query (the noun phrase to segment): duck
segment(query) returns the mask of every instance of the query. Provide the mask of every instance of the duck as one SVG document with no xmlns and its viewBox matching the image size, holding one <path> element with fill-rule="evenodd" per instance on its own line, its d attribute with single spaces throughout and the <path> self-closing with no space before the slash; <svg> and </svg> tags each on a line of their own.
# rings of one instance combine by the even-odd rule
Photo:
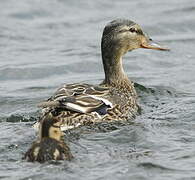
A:
<svg viewBox="0 0 195 180">
<path fill-rule="evenodd" d="M 40 163 L 43 163 L 47 161 L 50 161 L 55 160 L 53 161 L 62 160 L 67 160 L 69 161 L 74 158 L 68 146 L 65 142 L 63 137 L 63 133 L 61 130 L 61 126 L 60 121 L 54 118 L 46 116 L 41 122 L 40 122 L 38 139 L 34 142 L 33 143 L 29 149 L 25 154 L 23 158 L 24 159 L 25 159 L 29 162 L 34 162 L 36 161 Z"/>
<path fill-rule="evenodd" d="M 117 19 L 108 23 L 104 28 L 101 43 L 101 51 L 103 67 L 105 75 L 104 80 L 97 85 L 94 85 L 86 83 L 80 83 L 64 84 L 48 99 L 38 104 L 38 107 L 41 108 L 41 119 L 48 115 L 56 118 L 62 122 L 61 130 L 64 131 L 83 125 L 87 125 L 102 122 L 124 121 L 134 119 L 138 113 L 139 106 L 137 101 L 138 97 L 134 86 L 134 82 L 129 79 L 123 68 L 123 56 L 128 52 L 140 48 L 165 51 L 168 51 L 169 49 L 161 46 L 153 41 L 149 36 L 144 33 L 140 25 L 128 19 Z"/>
</svg>

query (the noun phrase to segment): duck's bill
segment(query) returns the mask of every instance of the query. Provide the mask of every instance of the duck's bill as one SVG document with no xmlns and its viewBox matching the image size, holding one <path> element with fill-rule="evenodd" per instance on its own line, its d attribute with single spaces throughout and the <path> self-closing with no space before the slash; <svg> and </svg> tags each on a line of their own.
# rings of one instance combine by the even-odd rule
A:
<svg viewBox="0 0 195 180">
<path fill-rule="evenodd" d="M 141 44 L 141 48 L 152 49 L 157 50 L 168 51 L 171 49 L 164 47 L 163 47 L 160 45 L 151 40 L 147 41 L 149 42 L 144 42 Z"/>
</svg>

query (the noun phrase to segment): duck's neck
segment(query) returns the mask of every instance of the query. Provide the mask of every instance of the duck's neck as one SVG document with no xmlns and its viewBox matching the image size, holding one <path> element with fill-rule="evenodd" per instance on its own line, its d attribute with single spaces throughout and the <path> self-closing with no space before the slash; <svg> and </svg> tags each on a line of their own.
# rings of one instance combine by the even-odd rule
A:
<svg viewBox="0 0 195 180">
<path fill-rule="evenodd" d="M 119 86 L 125 83 L 130 85 L 131 83 L 131 82 L 128 78 L 128 77 L 125 73 L 123 69 L 122 60 L 122 53 L 118 53 L 117 51 L 108 52 L 110 51 L 102 51 L 102 56 L 103 64 L 104 68 L 105 76 L 104 84 L 113 85 L 119 85 Z"/>
</svg>

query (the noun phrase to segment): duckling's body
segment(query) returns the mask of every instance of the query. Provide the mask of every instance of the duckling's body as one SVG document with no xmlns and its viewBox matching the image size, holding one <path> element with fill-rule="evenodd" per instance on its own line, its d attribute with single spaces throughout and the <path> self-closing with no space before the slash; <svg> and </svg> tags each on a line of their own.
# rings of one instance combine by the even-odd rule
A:
<svg viewBox="0 0 195 180">
<path fill-rule="evenodd" d="M 104 66 L 105 78 L 101 84 L 96 86 L 87 84 L 82 84 L 78 83 L 65 85 L 59 89 L 57 91 L 49 100 L 38 105 L 43 108 L 42 118 L 43 118 L 49 114 L 63 122 L 64 129 L 76 127 L 82 125 L 105 121 L 115 121 L 131 119 L 135 116 L 138 110 L 137 97 L 133 82 L 128 78 L 123 69 L 122 62 L 122 57 L 129 51 L 139 48 L 144 48 L 162 50 L 168 50 L 150 43 L 151 40 L 144 34 L 139 25 L 129 20 L 118 19 L 120 20 L 115 20 L 109 23 L 104 29 L 101 46 L 103 66 Z"/>
<path fill-rule="evenodd" d="M 68 146 L 65 143 L 61 142 L 58 141 L 52 138 L 43 138 L 42 140 L 34 142 L 30 149 L 27 151 L 24 158 L 31 162 L 37 161 L 41 163 L 51 160 L 70 160 L 72 159 L 72 155 L 70 154 L 70 150 Z"/>
<path fill-rule="evenodd" d="M 45 161 L 54 160 L 71 160 L 73 157 L 70 151 L 70 148 L 65 143 L 62 139 L 62 133 L 60 129 L 59 122 L 55 122 L 57 121 L 54 119 L 43 119 L 40 125 L 40 135 L 37 141 L 34 142 L 31 147 L 25 154 L 24 159 L 31 162 L 37 161 L 41 163 L 44 163 Z"/>
</svg>

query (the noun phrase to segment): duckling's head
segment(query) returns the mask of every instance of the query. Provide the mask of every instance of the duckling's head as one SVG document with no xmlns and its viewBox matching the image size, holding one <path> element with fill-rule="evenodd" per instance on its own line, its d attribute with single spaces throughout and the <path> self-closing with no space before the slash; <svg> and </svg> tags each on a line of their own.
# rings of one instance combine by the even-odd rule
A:
<svg viewBox="0 0 195 180">
<path fill-rule="evenodd" d="M 155 43 L 153 43 L 151 39 L 144 33 L 139 25 L 132 21 L 124 19 L 117 19 L 107 24 L 104 29 L 101 43 L 102 57 L 104 68 L 106 76 L 106 80 L 113 77 L 112 76 L 113 74 L 118 76 L 123 72 L 121 60 L 122 60 L 122 56 L 129 51 L 140 48 L 144 48 L 158 50 L 169 50 L 166 48 L 161 47 Z"/>
<path fill-rule="evenodd" d="M 45 120 L 44 118 L 41 124 L 41 138 L 47 137 L 48 138 L 52 138 L 58 141 L 60 140 L 62 136 L 62 132 L 60 128 L 61 122 L 58 120 L 54 118 L 46 118 Z"/>
</svg>

